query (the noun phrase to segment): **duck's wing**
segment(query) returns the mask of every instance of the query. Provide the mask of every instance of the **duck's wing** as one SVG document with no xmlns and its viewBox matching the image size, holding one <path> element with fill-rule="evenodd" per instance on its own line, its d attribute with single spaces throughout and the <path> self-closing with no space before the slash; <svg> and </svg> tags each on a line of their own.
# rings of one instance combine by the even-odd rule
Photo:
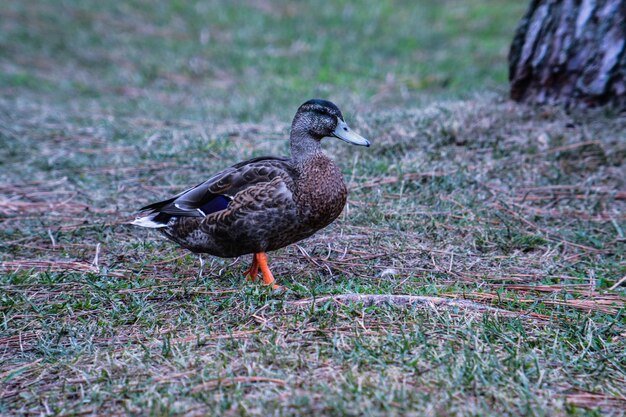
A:
<svg viewBox="0 0 626 417">
<path fill-rule="evenodd" d="M 170 199 L 148 205 L 140 209 L 143 212 L 150 212 L 150 222 L 159 224 L 147 227 L 163 227 L 171 217 L 204 217 L 210 214 L 225 210 L 237 194 L 251 187 L 267 187 L 270 182 L 278 177 L 290 188 L 294 175 L 297 175 L 287 158 L 267 157 L 260 157 L 239 163 L 220 172 L 206 181 L 186 190 Z M 148 226 L 140 223 L 141 218 L 133 222 L 138 225 Z"/>
</svg>

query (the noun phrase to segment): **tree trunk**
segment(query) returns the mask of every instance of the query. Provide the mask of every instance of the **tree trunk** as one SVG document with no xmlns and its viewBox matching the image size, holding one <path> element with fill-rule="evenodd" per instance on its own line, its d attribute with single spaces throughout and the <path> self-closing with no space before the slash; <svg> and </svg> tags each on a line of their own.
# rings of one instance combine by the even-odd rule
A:
<svg viewBox="0 0 626 417">
<path fill-rule="evenodd" d="M 529 9 L 517 28 L 509 54 L 509 74 L 511 99 L 518 101 L 551 104 L 560 103 L 570 107 L 588 107 L 610 104 L 622 110 L 626 108 L 626 0 L 532 0 Z"/>
</svg>

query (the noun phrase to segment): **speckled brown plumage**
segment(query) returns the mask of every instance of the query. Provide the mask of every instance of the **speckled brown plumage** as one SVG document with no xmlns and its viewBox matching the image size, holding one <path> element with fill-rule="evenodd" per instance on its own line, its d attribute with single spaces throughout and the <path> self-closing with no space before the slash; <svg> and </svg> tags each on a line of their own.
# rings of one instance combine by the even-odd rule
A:
<svg viewBox="0 0 626 417">
<path fill-rule="evenodd" d="M 228 207 L 224 210 L 207 215 L 204 219 L 197 217 L 177 217 L 171 220 L 169 226 L 160 230 L 169 238 L 191 251 L 223 257 L 233 257 L 245 254 L 271 251 L 281 248 L 310 236 L 331 223 L 339 216 L 345 205 L 347 197 L 347 190 L 340 170 L 332 160 L 320 152 L 300 166 L 291 166 L 287 160 L 279 164 L 274 161 L 259 161 L 245 165 L 246 172 L 268 170 L 268 164 L 272 167 L 271 175 L 264 178 L 265 182 L 255 184 L 237 192 Z M 223 186 L 223 180 L 219 190 L 223 193 L 231 191 Z M 231 181 L 241 179 L 240 175 L 231 175 Z M 288 171 L 292 175 L 285 175 Z"/>
<path fill-rule="evenodd" d="M 136 225 L 157 228 L 170 239 L 193 252 L 209 254 L 222 257 L 233 257 L 251 253 L 257 254 L 278 249 L 308 237 L 327 226 L 339 216 L 345 205 L 347 197 L 347 189 L 339 168 L 321 149 L 319 141 L 324 137 L 333 136 L 354 144 L 369 146 L 368 141 L 349 131 L 338 108 L 332 103 L 321 100 L 311 100 L 300 107 L 291 126 L 291 158 L 264 157 L 252 159 L 232 166 L 218 173 L 206 181 L 167 200 L 149 205 L 142 209 L 146 214 L 135 221 Z"/>
<path fill-rule="evenodd" d="M 297 181 L 294 196 L 300 221 L 308 227 L 316 230 L 325 227 L 337 218 L 344 208 L 347 198 L 347 189 L 340 170 L 332 160 L 321 152 L 316 154 L 304 163 Z"/>
</svg>

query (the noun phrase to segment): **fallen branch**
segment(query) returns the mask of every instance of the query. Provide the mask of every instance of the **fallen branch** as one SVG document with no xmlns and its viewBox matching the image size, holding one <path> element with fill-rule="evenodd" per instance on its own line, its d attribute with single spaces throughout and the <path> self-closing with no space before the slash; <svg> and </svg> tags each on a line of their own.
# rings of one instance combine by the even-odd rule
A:
<svg viewBox="0 0 626 417">
<path fill-rule="evenodd" d="M 399 295 L 367 294 L 342 294 L 313 298 L 309 298 L 293 302 L 292 305 L 301 306 L 306 305 L 323 303 L 329 301 L 333 301 L 341 304 L 348 303 L 361 303 L 367 307 L 386 304 L 387 305 L 432 308 L 445 308 L 443 309 L 457 308 L 471 310 L 482 313 L 496 313 L 510 316 L 513 315 L 518 316 L 519 314 L 511 311 L 489 306 L 471 301 L 429 296 Z"/>
</svg>

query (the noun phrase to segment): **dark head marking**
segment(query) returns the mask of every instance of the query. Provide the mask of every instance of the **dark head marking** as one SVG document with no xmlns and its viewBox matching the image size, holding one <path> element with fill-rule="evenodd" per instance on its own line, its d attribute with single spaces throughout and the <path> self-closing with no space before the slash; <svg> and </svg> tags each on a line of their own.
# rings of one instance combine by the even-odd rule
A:
<svg viewBox="0 0 626 417">
<path fill-rule="evenodd" d="M 333 103 L 329 101 L 321 99 L 313 99 L 306 102 L 300 106 L 292 122 L 291 137 L 291 145 L 292 155 L 296 158 L 303 158 L 321 150 L 319 142 L 326 137 L 334 137 L 351 144 L 362 146 L 370 146 L 369 141 L 356 133 L 351 131 L 345 122 L 342 114 L 338 107 Z"/>
<path fill-rule="evenodd" d="M 329 115 L 337 117 L 344 121 L 343 116 L 340 110 L 335 104 L 330 101 L 321 99 L 311 99 L 303 104 L 299 107 L 298 112 L 313 112 L 318 113 L 322 115 Z"/>
<path fill-rule="evenodd" d="M 294 118 L 292 125 L 292 133 L 296 135 L 305 135 L 320 141 L 324 137 L 331 136 L 339 121 L 344 119 L 341 112 L 335 104 L 329 101 L 320 99 L 314 99 L 306 102 L 300 106 Z"/>
</svg>

